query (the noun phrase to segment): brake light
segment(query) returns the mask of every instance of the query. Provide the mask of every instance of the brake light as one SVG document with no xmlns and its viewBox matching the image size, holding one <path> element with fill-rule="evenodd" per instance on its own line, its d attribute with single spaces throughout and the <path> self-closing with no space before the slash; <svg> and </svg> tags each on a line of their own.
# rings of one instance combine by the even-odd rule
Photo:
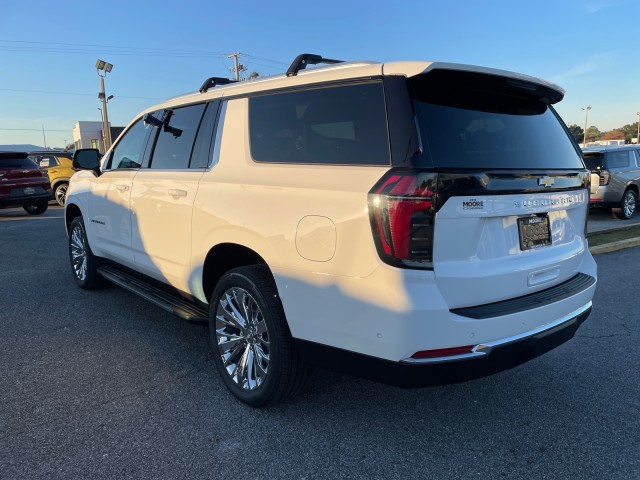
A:
<svg viewBox="0 0 640 480">
<path fill-rule="evenodd" d="M 610 180 L 610 175 L 608 171 L 603 170 L 599 172 L 600 179 L 599 180 L 600 185 L 608 185 L 608 184 Z"/>
<path fill-rule="evenodd" d="M 373 187 L 368 196 L 369 212 L 375 243 L 381 259 L 390 265 L 415 268 L 432 268 L 434 221 L 435 216 L 434 201 L 437 178 L 437 174 L 428 172 L 392 169 Z"/>
</svg>

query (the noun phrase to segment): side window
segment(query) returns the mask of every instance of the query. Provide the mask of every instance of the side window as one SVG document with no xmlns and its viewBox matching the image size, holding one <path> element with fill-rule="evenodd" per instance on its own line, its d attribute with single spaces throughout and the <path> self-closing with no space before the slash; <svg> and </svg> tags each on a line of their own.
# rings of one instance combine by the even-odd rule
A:
<svg viewBox="0 0 640 480">
<path fill-rule="evenodd" d="M 216 128 L 216 119 L 220 104 L 220 100 L 215 100 L 208 104 L 197 135 L 189 167 L 191 169 L 200 169 L 207 168 L 211 162 L 211 152 L 214 132 Z M 222 120 L 218 120 L 218 125 L 220 125 Z"/>
<path fill-rule="evenodd" d="M 188 169 L 195 138 L 205 109 L 206 104 L 199 104 L 166 111 L 163 124 L 159 132 L 151 161 L 150 169 Z"/>
<path fill-rule="evenodd" d="M 209 165 L 211 167 L 215 166 L 219 161 L 221 141 L 223 131 L 224 127 L 224 118 L 225 120 L 227 102 L 225 101 L 221 106 L 217 124 L 215 137 L 211 161 Z"/>
<path fill-rule="evenodd" d="M 312 89 L 249 98 L 249 125 L 252 157 L 258 162 L 360 165 L 390 165 L 390 156 L 383 88 L 380 82 Z"/>
<path fill-rule="evenodd" d="M 633 151 L 619 151 L 615 152 L 606 152 L 606 168 L 610 169 L 617 168 L 624 168 L 629 167 L 631 159 L 633 155 Z"/>
<path fill-rule="evenodd" d="M 113 151 L 107 169 L 115 169 L 140 168 L 143 159 L 144 151 L 146 146 L 148 134 L 152 127 L 150 124 L 145 125 L 141 118 L 129 129 L 119 141 Z"/>
<path fill-rule="evenodd" d="M 640 168 L 640 150 L 634 150 L 635 154 L 635 163 L 636 167 Z"/>
</svg>

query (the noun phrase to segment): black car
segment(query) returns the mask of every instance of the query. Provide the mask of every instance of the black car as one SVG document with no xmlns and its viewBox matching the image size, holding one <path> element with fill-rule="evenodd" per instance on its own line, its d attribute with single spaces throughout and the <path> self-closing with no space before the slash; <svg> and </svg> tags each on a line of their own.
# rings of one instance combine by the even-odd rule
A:
<svg viewBox="0 0 640 480">
<path fill-rule="evenodd" d="M 53 194 L 47 171 L 42 169 L 32 160 L 28 156 L 27 152 L 0 152 L 0 208 L 17 207 L 22 206 L 26 212 L 32 215 L 42 214 L 47 210 L 49 200 L 53 199 Z"/>
</svg>

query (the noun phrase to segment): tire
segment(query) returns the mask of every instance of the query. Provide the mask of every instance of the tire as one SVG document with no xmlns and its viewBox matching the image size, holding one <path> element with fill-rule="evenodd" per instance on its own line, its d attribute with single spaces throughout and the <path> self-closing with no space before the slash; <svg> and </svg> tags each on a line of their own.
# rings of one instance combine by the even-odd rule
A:
<svg viewBox="0 0 640 480">
<path fill-rule="evenodd" d="M 68 183 L 64 182 L 62 182 L 55 187 L 54 193 L 54 197 L 56 201 L 60 206 L 64 206 L 66 198 L 66 194 L 68 186 Z"/>
<path fill-rule="evenodd" d="M 628 189 L 624 192 L 619 208 L 613 208 L 612 212 L 615 218 L 626 220 L 631 219 L 634 215 L 636 210 L 637 202 L 637 195 L 634 190 Z"/>
<path fill-rule="evenodd" d="M 283 309 L 270 270 L 263 264 L 232 269 L 221 277 L 211 297 L 209 320 L 210 337 L 216 366 L 226 386 L 240 400 L 253 407 L 264 407 L 274 405 L 297 394 L 303 387 L 308 371 L 308 366 L 300 361 L 294 347 Z"/>
<path fill-rule="evenodd" d="M 90 290 L 98 287 L 103 284 L 103 278 L 97 273 L 97 261 L 90 248 L 85 228 L 82 217 L 78 216 L 73 219 L 69 228 L 68 243 L 69 256 L 71 268 L 74 279 L 80 288 Z"/>
<path fill-rule="evenodd" d="M 24 204 L 23 207 L 26 212 L 31 215 L 38 215 L 44 213 L 48 208 L 48 201 L 44 200 L 45 201 L 34 201 Z"/>
</svg>

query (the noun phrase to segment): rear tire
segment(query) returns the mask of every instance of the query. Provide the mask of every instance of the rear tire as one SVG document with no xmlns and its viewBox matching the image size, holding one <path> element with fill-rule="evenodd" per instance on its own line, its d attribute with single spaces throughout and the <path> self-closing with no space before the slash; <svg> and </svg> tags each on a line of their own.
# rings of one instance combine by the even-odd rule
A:
<svg viewBox="0 0 640 480">
<path fill-rule="evenodd" d="M 44 200 L 45 201 L 34 201 L 24 204 L 23 207 L 26 212 L 31 215 L 38 215 L 44 213 L 48 208 L 48 201 Z"/>
<path fill-rule="evenodd" d="M 612 211 L 613 215 L 618 219 L 627 220 L 631 219 L 634 215 L 636 210 L 637 202 L 637 194 L 632 189 L 627 189 L 624 193 L 619 208 L 613 208 Z"/>
<path fill-rule="evenodd" d="M 221 277 L 211 297 L 209 320 L 210 337 L 214 353 L 214 362 L 226 386 L 238 399 L 253 407 L 264 407 L 273 405 L 293 396 L 300 391 L 306 379 L 308 366 L 300 361 L 294 347 L 282 305 L 271 272 L 264 264 L 232 269 Z"/>
</svg>

